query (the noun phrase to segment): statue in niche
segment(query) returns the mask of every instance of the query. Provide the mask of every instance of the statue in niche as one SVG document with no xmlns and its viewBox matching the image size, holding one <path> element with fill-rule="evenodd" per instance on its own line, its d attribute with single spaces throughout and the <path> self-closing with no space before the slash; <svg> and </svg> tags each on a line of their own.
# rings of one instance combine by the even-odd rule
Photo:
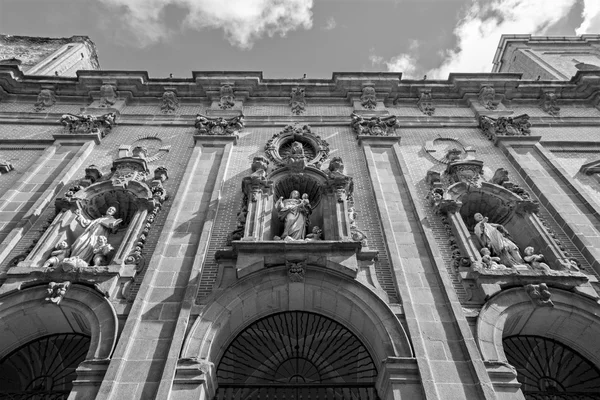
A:
<svg viewBox="0 0 600 400">
<path fill-rule="evenodd" d="M 484 268 L 492 270 L 504 269 L 508 268 L 504 265 L 498 263 L 501 261 L 499 257 L 495 257 L 491 256 L 490 248 L 489 250 L 486 246 L 480 250 L 482 258 L 482 262 L 484 266 Z"/>
<path fill-rule="evenodd" d="M 77 238 L 73 244 L 71 254 L 71 258 L 78 258 L 86 262 L 90 262 L 94 255 L 94 249 L 100 236 L 106 236 L 110 233 L 115 231 L 117 227 L 122 221 L 122 219 L 117 219 L 113 216 L 117 211 L 115 207 L 111 206 L 107 210 L 104 216 L 93 220 L 89 220 L 82 216 L 79 210 L 76 211 L 76 221 L 86 230 Z"/>
<path fill-rule="evenodd" d="M 494 256 L 499 257 L 502 264 L 508 267 L 513 267 L 521 265 L 525 263 L 521 256 L 517 245 L 509 239 L 507 232 L 501 224 L 488 223 L 488 218 L 477 212 L 474 216 L 476 223 L 474 231 L 482 246 L 491 250 Z"/>
<path fill-rule="evenodd" d="M 523 258 L 532 268 L 533 270 L 537 270 L 546 272 L 550 272 L 551 270 L 549 266 L 546 263 L 542 262 L 544 259 L 543 255 L 539 254 L 534 254 L 534 248 L 531 246 L 529 246 L 524 249 L 525 256 Z"/>
<path fill-rule="evenodd" d="M 108 256 L 114 249 L 112 245 L 108 244 L 106 236 L 100 235 L 97 239 L 94 245 L 93 250 L 93 266 L 102 266 L 106 265 L 108 260 Z"/>
<path fill-rule="evenodd" d="M 278 212 L 279 219 L 284 222 L 284 231 L 280 238 L 278 235 L 273 238 L 276 240 L 304 240 L 306 236 L 306 230 L 309 223 L 309 215 L 312 212 L 308 196 L 305 192 L 300 199 L 300 194 L 297 190 L 293 190 L 290 194 L 290 198 L 284 200 L 281 196 L 275 205 Z"/>
<path fill-rule="evenodd" d="M 43 268 L 58 267 L 66 257 L 68 257 L 70 250 L 69 246 L 67 242 L 63 240 L 56 244 L 55 249 L 51 253 L 51 257 L 43 264 Z"/>
</svg>

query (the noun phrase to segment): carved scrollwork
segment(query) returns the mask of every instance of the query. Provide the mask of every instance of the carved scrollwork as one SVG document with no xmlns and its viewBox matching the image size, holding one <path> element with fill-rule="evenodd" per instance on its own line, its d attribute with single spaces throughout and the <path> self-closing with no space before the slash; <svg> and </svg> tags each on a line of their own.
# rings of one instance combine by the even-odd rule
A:
<svg viewBox="0 0 600 400">
<path fill-rule="evenodd" d="M 87 134 L 100 132 L 102 137 L 105 137 L 112 129 L 115 124 L 116 126 L 116 114 L 112 112 L 99 116 L 95 116 L 88 114 L 82 114 L 78 115 L 70 114 L 63 114 L 59 121 L 64 127 L 64 129 L 70 133 L 80 133 Z"/>
<path fill-rule="evenodd" d="M 479 118 L 479 127 L 487 138 L 494 141 L 499 136 L 529 136 L 531 133 L 530 129 L 531 125 L 529 121 L 529 117 L 526 113 L 515 117 L 500 117 L 496 119 L 482 115 Z"/>
<path fill-rule="evenodd" d="M 360 98 L 361 105 L 368 110 L 375 110 L 377 102 L 376 91 L 373 86 L 365 86 L 362 90 L 362 94 Z"/>
<path fill-rule="evenodd" d="M 376 116 L 368 118 L 364 118 L 356 113 L 352 113 L 351 116 L 352 120 L 350 124 L 357 135 L 384 136 L 394 136 L 398 125 L 397 116 L 386 116 L 384 117 Z"/>
<path fill-rule="evenodd" d="M 297 171 L 303 170 L 307 166 L 312 166 L 319 168 L 328 157 L 329 153 L 329 144 L 319 136 L 312 133 L 310 126 L 288 125 L 283 131 L 273 136 L 265 145 L 265 155 L 278 167 L 288 166 Z"/>
<path fill-rule="evenodd" d="M 235 135 L 244 128 L 245 124 L 243 114 L 232 118 L 226 119 L 222 117 L 216 117 L 212 118 L 201 114 L 198 114 L 195 121 L 195 125 L 200 135 Z"/>
<path fill-rule="evenodd" d="M 290 104 L 291 110 L 294 115 L 300 115 L 304 113 L 306 109 L 305 92 L 304 88 L 297 87 L 292 89 L 291 94 Z"/>
<path fill-rule="evenodd" d="M 49 89 L 42 89 L 38 95 L 36 101 L 34 105 L 35 111 L 40 112 L 54 105 L 56 101 L 56 97 L 53 90 Z"/>
</svg>

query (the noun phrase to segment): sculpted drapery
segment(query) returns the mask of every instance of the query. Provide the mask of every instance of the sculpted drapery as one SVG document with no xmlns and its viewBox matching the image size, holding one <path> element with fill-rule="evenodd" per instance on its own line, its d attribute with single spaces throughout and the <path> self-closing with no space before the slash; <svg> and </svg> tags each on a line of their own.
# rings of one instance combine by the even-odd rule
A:
<svg viewBox="0 0 600 400">
<path fill-rule="evenodd" d="M 513 242 L 503 233 L 504 229 L 502 225 L 489 223 L 487 218 L 477 212 L 474 217 L 477 222 L 474 228 L 474 232 L 483 247 L 489 248 L 496 256 L 500 258 L 500 263 L 510 267 L 518 265 L 524 265 L 525 263 L 520 254 L 518 246 Z"/>
<path fill-rule="evenodd" d="M 104 216 L 93 220 L 89 220 L 84 217 L 78 211 L 76 219 L 79 224 L 85 228 L 84 232 L 76 239 L 72 246 L 71 253 L 71 257 L 78 257 L 88 263 L 94 255 L 94 247 L 99 236 L 103 236 L 108 237 L 122 221 L 121 219 L 117 219 L 113 216 L 116 212 L 116 207 L 109 207 Z"/>
<path fill-rule="evenodd" d="M 301 240 L 305 239 L 307 227 L 309 223 L 308 217 L 311 212 L 310 203 L 306 194 L 303 195 L 301 200 L 299 191 L 295 190 L 291 192 L 289 199 L 284 199 L 280 197 L 275 206 L 278 212 L 279 219 L 284 222 L 284 231 L 280 238 L 286 240 Z"/>
</svg>

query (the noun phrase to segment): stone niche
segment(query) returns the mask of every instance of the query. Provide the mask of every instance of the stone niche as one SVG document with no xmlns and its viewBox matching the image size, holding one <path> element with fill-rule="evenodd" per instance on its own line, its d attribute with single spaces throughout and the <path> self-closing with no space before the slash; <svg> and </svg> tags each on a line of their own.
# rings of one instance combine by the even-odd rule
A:
<svg viewBox="0 0 600 400">
<path fill-rule="evenodd" d="M 30 252 L 14 267 L 9 270 L 8 288 L 32 280 L 70 281 L 96 285 L 104 293 L 108 294 L 116 288 L 120 277 L 127 282 L 144 266 L 142 252 L 146 239 L 155 217 L 167 195 L 162 185 L 167 178 L 167 168 L 159 167 L 151 174 L 147 164 L 145 147 L 136 147 L 125 156 L 114 160 L 110 174 L 104 176 L 96 166 L 92 165 L 85 169 L 86 175 L 56 200 L 56 217 Z"/>
<path fill-rule="evenodd" d="M 353 179 L 345 174 L 343 160 L 339 157 L 329 158 L 329 144 L 312 132 L 309 126 L 290 125 L 267 142 L 264 156 L 255 157 L 251 165 L 252 174 L 242 179 L 243 199 L 235 230 L 230 234 L 228 242 L 232 249 L 217 252 L 217 259 L 234 259 L 237 278 L 242 277 L 261 269 L 279 265 L 309 265 L 329 268 L 353 277 L 357 276 L 362 264 L 372 262 L 376 254 L 367 248 L 366 236 L 356 227 L 352 205 Z M 298 280 L 298 272 L 293 276 Z M 329 160 L 327 167 L 322 167 Z"/>
<path fill-rule="evenodd" d="M 539 206 L 524 189 L 510 182 L 507 171 L 500 167 L 490 179 L 485 179 L 483 162 L 478 160 L 451 161 L 442 173 L 429 171 L 426 179 L 431 189 L 428 197 L 431 204 L 443 217 L 453 251 L 453 263 L 469 296 L 468 303 L 483 304 L 487 299 L 500 291 L 511 287 L 542 283 L 568 290 L 574 290 L 593 298 L 598 297 L 588 281 L 594 278 L 580 272 L 575 259 L 570 259 L 554 236 L 544 225 L 537 214 Z"/>
</svg>

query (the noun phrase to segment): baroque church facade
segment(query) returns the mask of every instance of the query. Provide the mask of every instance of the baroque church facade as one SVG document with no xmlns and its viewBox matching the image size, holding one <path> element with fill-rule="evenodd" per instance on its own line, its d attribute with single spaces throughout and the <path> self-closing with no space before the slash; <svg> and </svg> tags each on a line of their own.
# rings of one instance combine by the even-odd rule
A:
<svg viewBox="0 0 600 400">
<path fill-rule="evenodd" d="M 331 79 L 265 79 L 260 72 L 193 72 L 189 78 L 151 78 L 142 71 L 101 71 L 93 43 L 83 36 L 60 40 L 0 35 L 0 399 L 173 399 L 354 399 L 600 400 L 600 35 L 562 38 L 507 35 L 502 37 L 491 73 L 452 73 L 447 80 L 408 80 L 399 73 L 334 73 Z"/>
</svg>

